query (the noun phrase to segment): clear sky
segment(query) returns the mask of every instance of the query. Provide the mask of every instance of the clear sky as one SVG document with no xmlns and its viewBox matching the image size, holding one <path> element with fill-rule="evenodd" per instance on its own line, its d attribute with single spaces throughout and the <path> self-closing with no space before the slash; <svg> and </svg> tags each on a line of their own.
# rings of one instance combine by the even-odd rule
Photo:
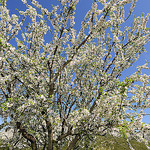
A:
<svg viewBox="0 0 150 150">
<path fill-rule="evenodd" d="M 75 25 L 75 27 L 78 31 L 80 27 L 80 24 L 86 13 L 90 8 L 91 4 L 94 0 L 79 0 L 79 2 L 77 6 L 75 20 L 76 24 Z M 147 51 L 147 53 L 143 53 L 138 61 L 130 68 L 124 71 L 123 74 L 122 79 L 124 79 L 127 75 L 131 75 L 132 73 L 136 71 L 136 66 L 141 65 L 145 63 L 145 59 L 148 59 L 146 60 L 150 61 L 150 43 L 148 43 L 145 47 Z M 150 13 L 150 0 L 138 0 L 137 4 L 134 10 L 133 15 L 134 13 L 136 17 L 142 15 L 142 12 L 146 13 L 144 14 Z M 16 13 L 18 14 L 16 8 L 19 10 L 25 10 L 26 7 L 25 6 L 21 1 L 22 0 L 7 0 L 7 6 L 10 11 L 11 14 Z M 42 5 L 48 9 L 51 9 L 51 4 L 55 5 L 58 4 L 57 0 L 38 0 Z M 145 122 L 150 123 L 150 116 L 143 118 L 144 123 Z M 131 25 L 132 20 L 133 22 L 133 17 L 132 17 L 128 20 L 127 25 Z M 150 74 L 150 71 L 146 71 L 143 73 Z M 148 27 L 149 29 L 150 27 L 150 22 L 149 20 Z M 129 7 L 125 8 L 128 9 L 128 8 Z M 31 0 L 26 0 L 29 1 Z M 150 110 L 149 111 L 150 113 Z"/>
</svg>

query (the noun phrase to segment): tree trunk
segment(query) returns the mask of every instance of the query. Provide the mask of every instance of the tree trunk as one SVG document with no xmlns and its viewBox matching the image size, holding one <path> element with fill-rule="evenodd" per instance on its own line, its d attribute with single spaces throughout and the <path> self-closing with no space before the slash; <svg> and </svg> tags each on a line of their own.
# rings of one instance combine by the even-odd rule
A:
<svg viewBox="0 0 150 150">
<path fill-rule="evenodd" d="M 22 126 L 20 122 L 18 122 L 16 123 L 17 127 L 18 130 L 19 128 L 19 132 L 21 132 L 23 137 L 31 142 L 31 146 L 32 150 L 37 150 L 36 140 L 35 137 L 28 133 Z"/>
<path fill-rule="evenodd" d="M 48 150 L 53 150 L 53 137 L 52 126 L 51 122 L 50 122 L 46 120 L 46 125 L 48 132 Z"/>
</svg>

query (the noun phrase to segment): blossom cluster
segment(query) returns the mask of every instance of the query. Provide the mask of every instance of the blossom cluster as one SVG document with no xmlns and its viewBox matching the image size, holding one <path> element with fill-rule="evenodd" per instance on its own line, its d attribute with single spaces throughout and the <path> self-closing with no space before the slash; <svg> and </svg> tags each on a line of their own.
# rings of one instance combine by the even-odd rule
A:
<svg viewBox="0 0 150 150">
<path fill-rule="evenodd" d="M 142 69 L 149 69 L 147 61 L 144 65 L 138 67 L 136 72 L 121 82 L 119 78 L 124 70 L 129 68 L 140 56 L 145 51 L 144 46 L 150 39 L 150 32 L 147 25 L 149 14 L 134 18 L 133 26 L 125 27 L 123 30 L 123 25 L 132 13 L 137 0 L 110 0 L 109 2 L 105 0 L 99 0 L 94 2 L 81 23 L 81 27 L 78 32 L 75 28 L 75 9 L 80 0 L 60 0 L 60 5 L 54 6 L 49 10 L 41 5 L 38 1 L 34 0 L 30 4 L 25 0 L 21 0 L 27 9 L 24 11 L 19 11 L 19 15 L 15 14 L 10 15 L 9 11 L 5 5 L 0 6 L 0 94 L 1 92 L 0 101 L 0 114 L 4 120 L 4 124 L 2 124 L 0 129 L 9 126 L 16 129 L 15 122 L 21 122 L 36 139 L 39 147 L 44 145 L 48 138 L 47 125 L 47 121 L 52 127 L 53 139 L 61 149 L 65 142 L 70 143 L 77 137 L 81 137 L 86 138 L 88 134 L 95 138 L 97 133 L 101 135 L 108 133 L 113 133 L 115 129 L 126 135 L 137 136 L 144 140 L 140 135 L 144 132 L 148 132 L 148 125 L 141 122 L 142 118 L 145 114 L 145 110 L 150 107 L 149 101 L 150 99 L 150 88 L 149 84 L 150 76 L 142 73 Z M 125 5 L 131 3 L 128 15 L 126 18 Z M 16 131 L 14 141 L 8 141 L 13 145 L 17 140 L 18 135 Z M 30 20 L 27 26 L 25 27 L 26 20 Z M 104 9 L 99 9 L 102 3 Z M 12 122 L 7 122 L 8 116 Z M 141 133 L 137 135 L 137 131 Z"/>
</svg>

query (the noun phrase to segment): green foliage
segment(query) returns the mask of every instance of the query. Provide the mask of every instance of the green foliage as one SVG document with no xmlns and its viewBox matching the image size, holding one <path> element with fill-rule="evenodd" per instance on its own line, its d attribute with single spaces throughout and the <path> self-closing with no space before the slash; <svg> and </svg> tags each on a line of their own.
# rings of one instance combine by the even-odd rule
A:
<svg viewBox="0 0 150 150">
<path fill-rule="evenodd" d="M 95 149 L 94 147 L 94 150 L 128 150 L 130 149 L 126 140 L 126 138 L 116 137 L 114 137 L 110 135 L 105 135 L 107 136 L 99 136 L 96 141 L 94 145 Z M 135 139 L 131 139 L 133 140 L 130 140 L 130 142 L 132 146 L 135 150 L 148 150 L 146 146 L 145 147 L 144 143 L 137 142 Z"/>
<path fill-rule="evenodd" d="M 102 96 L 103 92 L 103 87 L 99 87 L 99 91 L 101 94 Z"/>
<path fill-rule="evenodd" d="M 118 85 L 119 88 L 120 86 L 120 94 L 123 94 L 125 92 L 126 88 L 130 88 L 129 87 L 133 82 L 134 84 L 134 80 L 129 77 L 130 78 L 126 78 L 124 81 L 120 82 L 118 81 L 117 80 L 116 85 Z"/>
</svg>

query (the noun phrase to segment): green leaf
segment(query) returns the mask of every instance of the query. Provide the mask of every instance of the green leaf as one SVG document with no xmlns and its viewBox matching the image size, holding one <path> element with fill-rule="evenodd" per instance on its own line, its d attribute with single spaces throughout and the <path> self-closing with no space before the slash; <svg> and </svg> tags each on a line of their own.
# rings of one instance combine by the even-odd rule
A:
<svg viewBox="0 0 150 150">
<path fill-rule="evenodd" d="M 103 87 L 99 87 L 99 91 L 102 96 L 103 93 Z"/>
</svg>

